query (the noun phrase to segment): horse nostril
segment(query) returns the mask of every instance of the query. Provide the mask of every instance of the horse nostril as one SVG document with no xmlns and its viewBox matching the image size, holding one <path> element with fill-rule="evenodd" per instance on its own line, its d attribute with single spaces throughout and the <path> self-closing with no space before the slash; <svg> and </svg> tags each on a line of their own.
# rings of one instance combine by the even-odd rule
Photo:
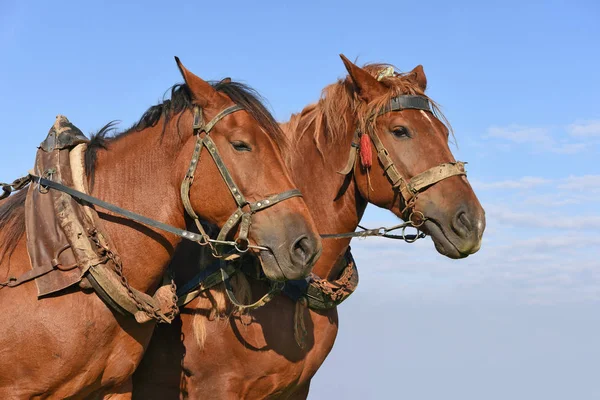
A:
<svg viewBox="0 0 600 400">
<path fill-rule="evenodd" d="M 292 250 L 293 258 L 305 265 L 310 256 L 310 242 L 307 236 L 302 236 L 294 242 L 292 246 Z"/>
<path fill-rule="evenodd" d="M 459 216 L 459 221 L 464 225 L 467 230 L 471 230 L 472 228 L 471 222 L 465 212 L 461 212 Z"/>
<path fill-rule="evenodd" d="M 472 228 L 472 224 L 466 212 L 460 210 L 455 216 L 452 221 L 452 228 L 459 236 L 463 237 L 467 237 L 471 232 Z"/>
</svg>

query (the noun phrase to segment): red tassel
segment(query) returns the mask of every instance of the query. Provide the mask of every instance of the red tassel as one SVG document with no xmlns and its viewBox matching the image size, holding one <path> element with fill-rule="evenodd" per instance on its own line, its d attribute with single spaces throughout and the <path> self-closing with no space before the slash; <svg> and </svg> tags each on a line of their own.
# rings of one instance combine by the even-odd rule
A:
<svg viewBox="0 0 600 400">
<path fill-rule="evenodd" d="M 360 140 L 360 148 L 359 146 L 361 163 L 364 168 L 370 168 L 372 165 L 372 147 L 371 140 L 368 134 L 362 134 Z"/>
</svg>

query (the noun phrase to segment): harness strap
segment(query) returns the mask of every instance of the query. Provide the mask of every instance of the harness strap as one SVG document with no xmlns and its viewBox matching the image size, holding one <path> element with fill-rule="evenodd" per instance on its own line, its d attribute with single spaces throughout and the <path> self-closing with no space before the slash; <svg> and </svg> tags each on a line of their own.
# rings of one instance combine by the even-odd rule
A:
<svg viewBox="0 0 600 400">
<path fill-rule="evenodd" d="M 360 140 L 359 142 L 360 131 L 357 129 L 354 134 L 353 140 L 351 144 L 348 160 L 345 167 L 337 173 L 345 176 L 352 172 L 355 166 L 356 162 L 357 155 L 359 151 L 360 147 Z"/>
<path fill-rule="evenodd" d="M 9 287 L 14 287 L 26 282 L 30 281 L 46 274 L 54 270 L 56 266 L 48 264 L 40 268 L 33 269 L 21 275 L 17 279 L 17 277 L 10 276 L 6 282 L 1 282 L 0 287 L 6 286 Z"/>
<path fill-rule="evenodd" d="M 405 187 L 407 191 L 413 195 L 415 195 L 421 191 L 434 184 L 452 176 L 461 175 L 467 175 L 464 166 L 464 162 L 457 161 L 455 162 L 443 163 L 412 177 Z"/>
<path fill-rule="evenodd" d="M 397 169 L 387 150 L 375 132 L 372 132 L 370 135 L 372 141 L 377 151 L 378 158 L 381 163 L 385 173 L 391 182 L 394 189 L 395 188 L 399 188 L 403 180 L 401 175 Z"/>
<path fill-rule="evenodd" d="M 270 207 L 285 200 L 295 197 L 302 197 L 301 192 L 297 189 L 293 189 L 280 193 L 252 203 L 246 203 L 238 208 L 229 218 L 220 231 L 217 240 L 221 241 L 225 240 L 230 231 L 242 220 L 242 224 L 240 227 L 239 239 L 247 241 L 247 236 L 250 225 L 250 216 L 252 214 Z M 248 212 L 243 211 L 241 207 L 245 206 L 247 205 L 250 211 Z"/>
<path fill-rule="evenodd" d="M 0 200 L 7 198 L 14 191 L 18 191 L 24 188 L 30 181 L 29 175 L 15 179 L 11 184 L 4 183 L 0 183 L 0 187 L 2 188 L 2 193 L 0 193 Z"/>
<path fill-rule="evenodd" d="M 202 142 L 209 152 L 215 163 L 225 183 L 229 189 L 236 202 L 239 207 L 243 207 L 247 202 L 245 198 L 235 183 L 232 177 L 224 163 L 222 158 L 214 142 L 211 137 L 207 134 L 202 138 Z"/>
<path fill-rule="evenodd" d="M 86 276 L 92 286 L 103 300 L 108 302 L 114 309 L 124 315 L 133 315 L 138 323 L 143 323 L 151 320 L 150 316 L 140 308 L 128 293 L 128 289 L 120 283 L 120 279 L 114 271 L 103 264 L 90 267 Z M 154 315 L 162 322 L 170 323 L 174 316 L 168 316 L 161 310 L 160 303 L 157 299 L 149 295 L 134 288 L 130 288 L 138 302 L 143 304 L 145 309 L 152 310 Z"/>
<path fill-rule="evenodd" d="M 261 307 L 268 303 L 276 294 L 280 293 L 286 283 L 282 282 L 270 281 L 270 285 L 271 287 L 269 291 L 257 301 L 253 303 L 245 305 L 240 303 L 235 296 L 229 279 L 229 276 L 225 270 L 221 268 L 222 281 L 224 282 L 226 291 L 227 294 L 231 303 L 238 308 L 239 311 L 251 311 Z"/>
<path fill-rule="evenodd" d="M 233 254 L 223 259 L 219 259 L 201 271 L 185 284 L 177 289 L 178 300 L 177 305 L 181 307 L 187 304 L 197 297 L 203 292 L 223 282 L 220 270 L 222 269 L 226 271 L 229 276 L 233 275 L 239 271 L 238 263 L 232 261 L 240 258 L 240 254 Z"/>
<path fill-rule="evenodd" d="M 201 235 L 196 233 L 181 229 L 135 213 L 114 205 L 56 182 L 34 175 L 30 175 L 32 181 L 38 183 L 41 188 L 51 188 L 68 194 L 73 197 L 83 201 L 103 208 L 118 214 L 126 218 L 143 224 L 155 228 L 174 234 L 184 239 L 192 241 L 198 241 L 202 239 Z"/>
<path fill-rule="evenodd" d="M 284 200 L 301 195 L 300 190 L 294 189 L 251 203 L 244 197 L 227 168 L 214 142 L 209 134 L 215 124 L 228 115 L 237 111 L 243 110 L 242 106 L 234 105 L 223 110 L 214 117 L 208 124 L 204 124 L 201 107 L 194 106 L 194 118 L 193 129 L 197 139 L 188 171 L 181 185 L 180 191 L 184 207 L 189 216 L 193 218 L 203 238 L 204 243 L 210 243 L 208 236 L 199 222 L 199 217 L 194 211 L 190 201 L 190 187 L 193 182 L 195 172 L 201 156 L 201 151 L 205 146 L 208 151 L 233 197 L 238 207 L 226 221 L 218 235 L 217 242 L 224 241 L 233 228 L 241 221 L 239 234 L 234 246 L 238 251 L 243 252 L 248 251 L 248 236 L 251 223 L 251 214 L 269 207 Z M 213 247 L 213 255 L 217 256 L 219 252 Z M 242 210 L 248 205 L 249 211 Z"/>
<path fill-rule="evenodd" d="M 389 104 L 380 111 L 378 115 L 381 115 L 393 111 L 400 111 L 406 109 L 414 109 L 432 112 L 431 106 L 429 101 L 426 97 L 418 95 L 403 95 L 392 98 Z"/>
<path fill-rule="evenodd" d="M 206 146 L 216 164 L 228 187 L 234 196 L 239 207 L 240 202 L 243 198 L 237 187 L 223 163 L 214 143 L 208 135 L 217 122 L 218 122 L 226 116 L 237 111 L 243 110 L 241 106 L 235 105 L 223 110 L 216 115 L 208 124 L 204 125 L 203 114 L 199 106 L 194 106 L 194 118 L 193 127 L 194 133 L 197 137 L 196 142 L 188 170 L 180 187 L 181 196 L 185 209 L 189 216 L 196 220 L 200 219 L 191 206 L 189 193 L 201 155 L 202 148 Z M 200 134 L 203 132 L 207 134 L 204 137 Z"/>
</svg>

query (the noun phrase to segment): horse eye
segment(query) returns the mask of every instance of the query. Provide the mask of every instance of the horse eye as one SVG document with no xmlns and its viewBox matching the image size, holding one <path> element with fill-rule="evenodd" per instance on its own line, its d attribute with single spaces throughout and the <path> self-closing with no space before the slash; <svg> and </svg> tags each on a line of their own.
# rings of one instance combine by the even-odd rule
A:
<svg viewBox="0 0 600 400">
<path fill-rule="evenodd" d="M 245 151 L 249 152 L 252 151 L 252 148 L 246 143 L 242 141 L 234 141 L 230 143 L 236 151 L 241 152 Z"/>
<path fill-rule="evenodd" d="M 411 136 L 407 128 L 403 126 L 401 126 L 393 129 L 391 132 L 395 137 L 400 137 L 398 138 L 405 137 L 410 138 Z"/>
</svg>

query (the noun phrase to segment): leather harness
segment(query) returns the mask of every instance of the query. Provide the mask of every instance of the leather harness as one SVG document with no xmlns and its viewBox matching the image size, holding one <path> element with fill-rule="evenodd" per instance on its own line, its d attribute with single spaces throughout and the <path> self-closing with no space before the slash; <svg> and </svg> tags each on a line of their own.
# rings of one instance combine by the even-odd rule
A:
<svg viewBox="0 0 600 400">
<path fill-rule="evenodd" d="M 296 188 L 252 203 L 248 202 L 234 182 L 209 134 L 216 123 L 226 116 L 243 108 L 236 105 L 222 110 L 208 123 L 204 124 L 201 107 L 195 106 L 193 128 L 197 139 L 188 170 L 181 185 L 181 196 L 186 212 L 194 221 L 200 233 L 185 231 L 133 213 L 43 178 L 30 175 L 29 179 L 37 182 L 41 185 L 63 191 L 74 197 L 110 210 L 131 219 L 175 234 L 183 238 L 204 245 L 210 245 L 214 256 L 221 258 L 216 269 L 201 273 L 177 292 L 180 297 L 177 303 L 181 306 L 188 303 L 202 292 L 222 282 L 226 283 L 226 291 L 231 301 L 240 309 L 253 309 L 263 305 L 282 289 L 281 285 L 272 285 L 271 290 L 256 303 L 246 306 L 237 303 L 228 281 L 231 274 L 238 270 L 231 265 L 236 255 L 219 253 L 213 245 L 232 245 L 239 253 L 246 252 L 249 248 L 268 249 L 248 244 L 248 233 L 251 223 L 251 215 L 284 200 L 302 195 Z M 375 147 L 379 161 L 394 190 L 402 196 L 406 210 L 410 211 L 407 223 L 391 228 L 383 228 L 354 233 L 322 235 L 323 237 L 338 238 L 373 235 L 385 237 L 390 230 L 407 226 L 420 227 L 427 218 L 419 211 L 415 211 L 414 206 L 418 195 L 429 187 L 451 176 L 466 175 L 463 161 L 443 163 L 407 179 L 400 174 L 371 123 L 367 132 Z M 189 193 L 203 147 L 208 150 L 232 195 L 238 207 L 223 226 L 216 240 L 207 235 L 190 203 Z M 305 280 L 291 281 L 283 288 L 283 293 L 312 309 L 321 310 L 336 307 L 354 291 L 358 283 L 358 272 L 349 250 L 343 258 L 346 264 L 336 281 L 330 282 L 313 274 Z M 429 100 L 425 96 L 413 95 L 402 95 L 394 98 L 377 115 L 408 109 L 420 110 L 433 113 Z M 357 129 L 354 135 L 346 167 L 339 173 L 345 175 L 352 173 L 357 166 L 357 156 L 360 149 L 360 138 L 364 133 Z M 21 179 L 2 187 L 6 195 L 25 186 Z M 226 241 L 227 236 L 239 222 L 240 226 L 238 237 L 232 242 Z M 18 279 L 19 284 L 35 278 L 30 271 Z M 411 236 L 412 241 L 424 235 L 420 234 Z M 397 236 L 406 240 L 407 235 Z M 413 220 L 419 213 L 421 218 Z M 7 286 L 15 286 L 9 281 Z"/>
<path fill-rule="evenodd" d="M 405 206 L 405 210 L 411 211 L 407 220 L 416 228 L 420 227 L 425 219 L 422 213 L 413 209 L 418 195 L 429 187 L 449 177 L 466 174 L 464 163 L 459 161 L 443 163 L 431 168 L 408 179 L 401 175 L 375 130 L 373 124 L 369 124 L 367 133 L 375 147 L 381 165 L 394 190 L 402 196 Z M 412 109 L 433 113 L 429 100 L 425 96 L 415 95 L 401 95 L 392 99 L 389 104 L 378 113 L 373 115 L 368 119 L 372 120 L 377 116 L 391 112 Z M 364 133 L 357 129 L 354 135 L 346 167 L 339 173 L 345 175 L 352 173 L 357 164 L 357 155 L 360 149 L 360 138 Z M 422 217 L 417 221 L 413 221 L 413 216 L 417 216 L 418 213 Z"/>
<path fill-rule="evenodd" d="M 198 106 L 194 106 L 194 116 L 193 129 L 197 139 L 187 173 L 181 185 L 181 196 L 185 210 L 194 221 L 203 238 L 199 243 L 204 245 L 212 242 L 223 244 L 231 230 L 240 222 L 238 237 L 234 240 L 234 246 L 238 252 L 246 252 L 250 246 L 248 242 L 248 234 L 251 223 L 251 215 L 290 198 L 303 196 L 298 189 L 289 190 L 252 203 L 247 201 L 237 186 L 222 159 L 214 142 L 209 134 L 214 125 L 224 117 L 243 108 L 239 106 L 234 105 L 223 110 L 212 119 L 208 124 L 204 123 L 201 110 Z M 190 202 L 189 191 L 194 179 L 196 169 L 199 162 L 201 151 L 205 146 L 213 159 L 224 181 L 232 195 L 238 207 L 227 220 L 218 235 L 216 242 L 209 239 L 202 226 L 198 216 L 193 209 Z M 213 255 L 217 256 L 216 251 L 213 247 Z M 264 250 L 267 248 L 259 247 Z"/>
<path fill-rule="evenodd" d="M 237 111 L 244 110 L 241 106 L 235 105 L 220 111 L 209 123 L 204 124 L 200 107 L 194 106 L 194 116 L 193 131 L 197 138 L 189 168 L 181 185 L 181 196 L 186 211 L 195 221 L 200 234 L 181 229 L 129 211 L 52 180 L 55 168 L 48 168 L 42 176 L 31 174 L 17 180 L 9 185 L 2 185 L 3 197 L 7 197 L 12 191 L 24 188 L 30 181 L 38 184 L 36 189 L 40 194 L 48 193 L 49 188 L 66 194 L 87 204 L 93 204 L 135 221 L 176 235 L 184 239 L 210 246 L 215 257 L 231 257 L 231 254 L 222 254 L 213 244 L 233 246 L 238 252 L 245 252 L 252 248 L 263 250 L 271 250 L 265 247 L 248 244 L 248 234 L 251 223 L 251 215 L 292 197 L 302 197 L 298 189 L 289 190 L 252 203 L 247 201 L 234 181 L 209 134 L 213 127 L 224 117 Z M 158 312 L 159 307 L 153 298 L 130 287 L 122 273 L 119 258 L 109 248 L 107 242 L 97 230 L 86 233 L 89 240 L 96 244 L 99 252 L 103 254 L 94 265 L 83 266 L 86 276 L 99 296 L 119 312 L 125 312 L 135 315 L 139 322 L 151 319 L 169 323 L 173 318 L 175 313 L 168 315 Z M 206 147 L 219 170 L 238 207 L 224 225 L 216 241 L 207 235 L 190 203 L 189 193 L 200 158 L 202 147 Z M 9 277 L 8 282 L 0 283 L 0 287 L 15 287 L 61 268 L 61 264 L 53 259 L 51 264 L 27 272 L 18 277 Z M 78 143 L 83 139 L 79 138 L 80 131 L 71 124 L 64 116 L 59 116 L 46 141 L 42 144 L 41 148 L 51 140 L 54 144 L 54 138 L 64 134 L 58 127 L 69 126 L 71 133 L 76 130 Z M 227 236 L 238 223 L 240 223 L 239 236 L 233 241 L 226 241 Z M 113 261 L 121 282 L 114 278 L 114 273 L 102 264 L 109 260 Z M 126 293 L 123 297 L 123 287 L 114 287 L 120 284 L 125 287 Z M 136 307 L 145 316 L 136 315 Z M 45 150 L 52 150 L 56 147 L 52 145 Z M 176 297 L 172 304 L 176 309 Z M 82 262 L 77 256 L 77 264 Z M 224 279 L 229 276 L 225 272 Z"/>
<path fill-rule="evenodd" d="M 405 229 L 410 226 L 418 229 L 427 220 L 420 211 L 414 211 L 414 205 L 418 195 L 430 186 L 452 176 L 466 175 L 463 162 L 449 162 L 438 165 L 408 179 L 403 178 L 371 124 L 367 132 L 375 146 L 379 160 L 394 190 L 400 194 L 405 202 L 405 209 L 411 210 L 407 222 L 390 228 L 365 229 L 361 232 L 353 232 L 337 234 L 321 234 L 323 238 L 339 239 L 355 237 L 378 236 L 404 240 L 411 243 L 426 235 L 422 232 L 412 235 L 404 234 Z M 352 294 L 358 285 L 358 271 L 349 249 L 340 262 L 345 264 L 338 279 L 331 282 L 312 273 L 306 280 L 289 281 L 283 286 L 282 293 L 314 310 L 323 310 L 333 308 L 340 304 Z M 226 290 L 231 302 L 240 309 L 253 309 L 266 303 L 277 289 L 272 285 L 271 290 L 261 299 L 251 305 L 245 306 L 237 303 L 231 290 L 227 285 L 229 276 L 222 265 L 219 269 L 214 269 L 209 273 L 202 271 L 178 292 L 180 297 L 179 304 L 184 305 L 190 302 L 202 292 L 209 289 L 222 282 L 226 282 Z M 433 113 L 429 100 L 425 96 L 413 95 L 402 95 L 394 98 L 377 115 L 408 109 L 422 110 Z M 339 173 L 345 175 L 352 173 L 357 166 L 357 156 L 360 149 L 360 137 L 363 133 L 356 129 L 346 167 Z M 388 233 L 396 229 L 402 229 L 402 235 L 392 235 Z M 229 274 L 238 269 L 228 268 Z"/>
</svg>

